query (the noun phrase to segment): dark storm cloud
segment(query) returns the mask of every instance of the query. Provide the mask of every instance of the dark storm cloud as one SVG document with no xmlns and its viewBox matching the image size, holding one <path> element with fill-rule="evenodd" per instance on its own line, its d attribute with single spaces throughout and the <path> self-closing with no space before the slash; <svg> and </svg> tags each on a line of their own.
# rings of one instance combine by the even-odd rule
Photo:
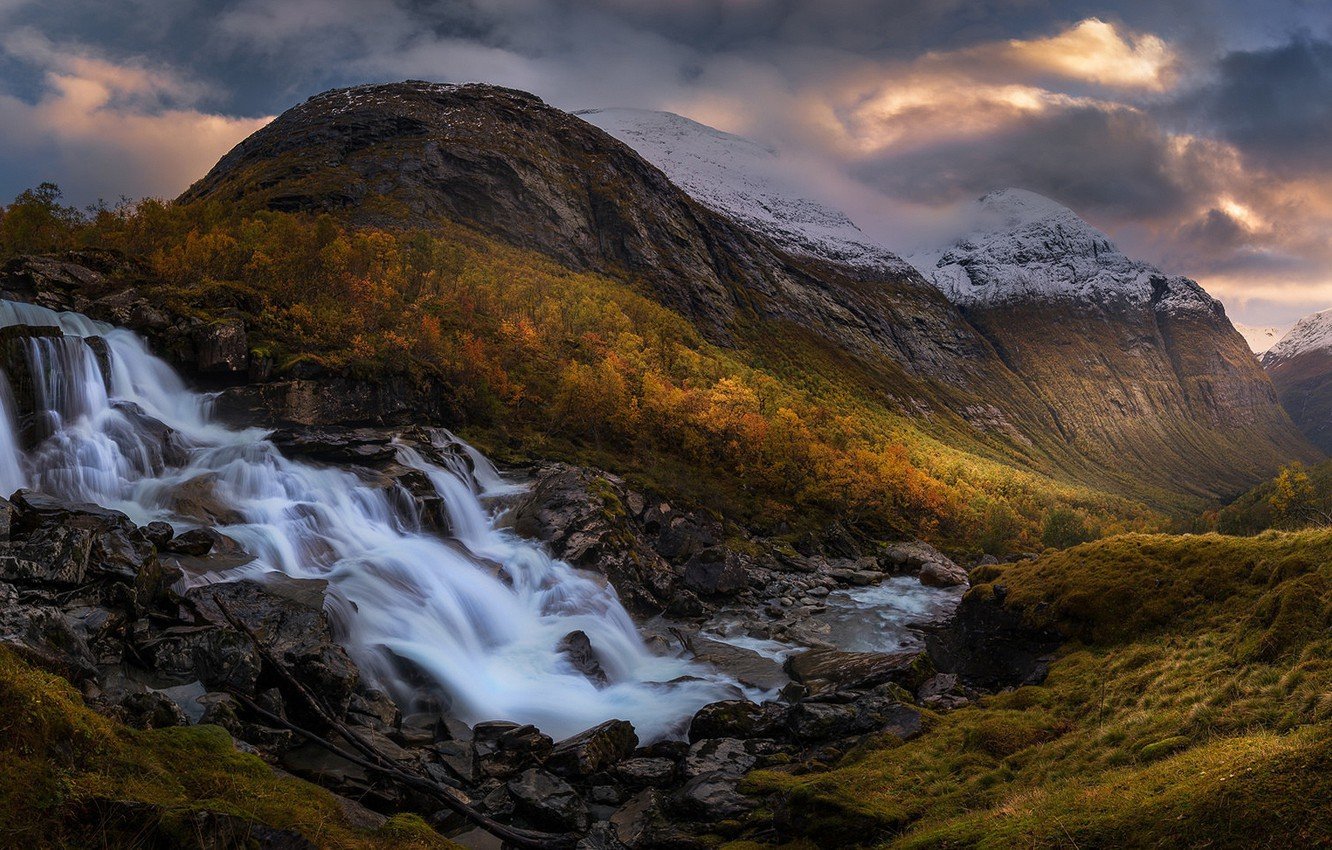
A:
<svg viewBox="0 0 1332 850">
<path fill-rule="evenodd" d="M 1234 52 L 1218 63 L 1218 81 L 1196 98 L 1205 116 L 1213 122 L 1221 134 L 1266 167 L 1284 171 L 1308 169 L 1332 170 L 1332 42 L 1319 40 L 1306 33 L 1281 46 L 1265 50 Z"/>
<path fill-rule="evenodd" d="M 907 197 L 918 202 L 971 199 L 1001 185 L 1025 188 L 1052 197 L 1076 210 L 1092 210 L 1112 219 L 1175 217 L 1190 210 L 1199 194 L 1213 189 L 1214 153 L 1203 143 L 1180 144 L 1147 114 L 1130 108 L 1085 105 L 1056 110 L 1014 120 L 1008 127 L 982 138 L 943 142 L 923 150 L 860 165 L 856 171 L 891 194 Z"/>
<path fill-rule="evenodd" d="M 408 78 L 490 82 L 527 89 L 564 108 L 622 105 L 666 109 L 774 144 L 793 156 L 813 193 L 842 206 L 893 247 L 906 248 L 919 221 L 948 219 L 948 205 L 1009 184 L 1054 196 L 1153 260 L 1198 274 L 1266 269 L 1286 282 L 1328 278 L 1327 228 L 1332 219 L 1328 156 L 1332 11 L 1323 0 L 1178 0 L 609 0 L 0 0 L 0 198 L 42 179 L 56 179 L 80 202 L 104 195 L 174 194 L 265 118 L 332 86 Z"/>
</svg>

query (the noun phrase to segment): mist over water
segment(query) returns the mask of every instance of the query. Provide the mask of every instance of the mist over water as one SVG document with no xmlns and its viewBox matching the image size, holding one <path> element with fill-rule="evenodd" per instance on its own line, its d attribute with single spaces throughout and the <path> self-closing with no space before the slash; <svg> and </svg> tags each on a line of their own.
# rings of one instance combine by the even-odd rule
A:
<svg viewBox="0 0 1332 850">
<path fill-rule="evenodd" d="M 193 583 L 244 578 L 271 580 L 276 575 L 328 581 L 326 607 L 337 633 L 370 682 L 390 692 L 406 710 L 429 696 L 469 723 L 493 719 L 533 723 L 557 740 L 613 717 L 632 721 L 644 740 L 680 733 L 694 711 L 709 702 L 739 695 L 732 682 L 694 663 L 649 652 L 609 583 L 546 556 L 540 549 L 497 527 L 485 498 L 520 491 L 477 452 L 441 430 L 432 433 L 431 446 L 397 445 L 398 462 L 424 473 L 443 500 L 452 530 L 448 539 L 424 531 L 412 498 L 400 485 L 368 480 L 351 471 L 288 459 L 258 430 L 229 429 L 210 418 L 208 397 L 194 392 L 134 334 L 73 314 L 0 300 L 0 327 L 58 328 L 62 332 L 19 337 L 25 374 L 0 379 L 0 489 L 6 494 L 25 486 L 72 501 L 91 502 L 123 511 L 139 524 L 165 519 L 179 532 L 198 524 L 171 511 L 182 485 L 207 485 L 211 497 L 234 515 L 217 529 L 240 544 L 254 560 L 223 572 L 188 577 Z M 572 666 L 557 646 L 575 629 L 586 633 L 609 682 L 600 688 Z M 20 423 L 17 388 L 30 392 L 35 412 Z"/>
</svg>

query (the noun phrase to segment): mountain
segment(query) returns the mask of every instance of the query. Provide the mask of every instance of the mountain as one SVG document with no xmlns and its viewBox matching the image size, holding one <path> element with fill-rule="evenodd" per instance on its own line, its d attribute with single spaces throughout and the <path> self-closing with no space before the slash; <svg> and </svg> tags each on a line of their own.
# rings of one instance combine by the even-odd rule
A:
<svg viewBox="0 0 1332 850">
<path fill-rule="evenodd" d="M 802 196 L 787 175 L 791 166 L 778 152 L 742 137 L 726 133 L 669 112 L 625 108 L 582 110 L 573 114 L 597 126 L 635 150 L 700 203 L 764 235 L 791 252 L 874 271 L 901 275 L 909 266 L 902 259 L 864 234 L 843 212 Z"/>
<path fill-rule="evenodd" d="M 690 320 L 706 338 L 769 368 L 837 369 L 837 378 L 891 407 L 951 446 L 1039 472 L 1164 504 L 1178 497 L 1210 499 L 1245 489 L 1290 458 L 1314 455 L 1276 404 L 1273 389 L 1216 303 L 1194 283 L 1132 262 L 1069 211 L 1031 194 L 1004 192 L 982 204 L 1009 229 L 975 234 L 938 255 L 926 278 L 885 250 L 865 241 L 844 215 L 800 198 L 779 176 L 781 162 L 761 147 L 674 116 L 615 111 L 586 114 L 641 150 L 529 94 L 490 86 L 409 82 L 329 91 L 294 107 L 235 147 L 179 201 L 224 203 L 240 209 L 331 212 L 354 223 L 409 229 L 448 221 L 544 254 L 573 270 L 594 271 L 627 280 Z"/>
<path fill-rule="evenodd" d="M 1234 328 L 1243 336 L 1253 352 L 1258 355 L 1262 355 L 1275 345 L 1290 328 L 1289 326 L 1253 326 L 1233 321 Z"/>
<path fill-rule="evenodd" d="M 1233 485 L 1282 456 L 1307 458 L 1311 454 L 1276 401 L 1276 393 L 1222 307 L 1192 279 L 1166 273 L 1122 253 L 1107 236 L 1058 203 L 1026 190 L 1008 189 L 988 193 L 975 204 L 969 228 L 945 248 L 911 258 L 1049 408 L 1065 438 L 1100 463 L 1148 469 L 1154 480 L 1202 478 Z"/>
<path fill-rule="evenodd" d="M 1326 452 L 1332 452 L 1332 308 L 1302 318 L 1264 354 L 1261 361 L 1277 390 L 1281 403 L 1296 424 L 1311 441 Z"/>
</svg>

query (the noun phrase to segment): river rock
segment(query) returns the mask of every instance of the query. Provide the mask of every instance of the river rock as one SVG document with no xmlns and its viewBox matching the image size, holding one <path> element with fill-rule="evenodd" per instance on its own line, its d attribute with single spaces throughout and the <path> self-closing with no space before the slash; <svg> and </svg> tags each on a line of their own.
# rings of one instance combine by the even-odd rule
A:
<svg viewBox="0 0 1332 850">
<path fill-rule="evenodd" d="M 629 788 L 636 789 L 647 787 L 664 787 L 672 783 L 676 774 L 676 762 L 672 759 L 656 757 L 639 757 L 625 760 L 614 766 L 612 773 L 622 783 Z"/>
<path fill-rule="evenodd" d="M 1034 630 L 1024 625 L 1021 614 L 1004 606 L 1006 596 L 1002 585 L 981 584 L 968 591 L 963 597 L 952 619 L 945 626 L 926 631 L 926 645 L 931 661 L 940 672 L 956 673 L 965 684 L 991 690 L 1025 684 L 1038 684 L 1045 679 L 1051 655 L 1061 642 L 1061 636 L 1053 630 Z"/>
<path fill-rule="evenodd" d="M 619 478 L 594 470 L 556 464 L 539 471 L 531 490 L 512 509 L 509 520 L 518 534 L 545 542 L 553 555 L 578 567 L 604 574 L 615 587 L 626 607 L 641 614 L 657 614 L 667 605 L 676 583 L 675 573 L 665 559 L 654 550 L 630 507 L 641 503 L 642 497 L 632 493 Z"/>
<path fill-rule="evenodd" d="M 210 584 L 190 590 L 185 597 L 217 625 L 229 625 L 221 611 L 222 605 L 238 620 L 246 624 L 261 642 L 327 702 L 341 712 L 346 712 L 358 680 L 358 672 L 343 648 L 336 643 L 322 605 L 325 581 L 304 580 L 275 575 L 265 586 L 251 581 Z"/>
<path fill-rule="evenodd" d="M 784 726 L 789 707 L 778 703 L 769 702 L 760 705 L 748 700 L 727 700 L 709 704 L 700 709 L 691 720 L 688 733 L 691 743 L 710 738 L 722 738 L 745 739 L 757 737 L 771 737 L 777 735 Z"/>
<path fill-rule="evenodd" d="M 196 357 L 194 366 L 197 372 L 206 375 L 225 374 L 229 375 L 244 374 L 249 367 L 249 350 L 245 325 L 238 319 L 226 319 L 197 326 L 192 333 Z"/>
<path fill-rule="evenodd" d="M 583 777 L 599 772 L 630 756 L 638 745 L 638 738 L 631 723 L 621 720 L 610 720 L 555 744 L 545 764 L 548 769 L 564 777 Z"/>
<path fill-rule="evenodd" d="M 742 590 L 749 584 L 744 557 L 735 551 L 721 547 L 714 547 L 696 554 L 684 565 L 683 580 L 687 587 L 705 596 L 730 596 Z"/>
<path fill-rule="evenodd" d="M 781 687 L 789 681 L 781 663 L 748 649 L 696 635 L 687 638 L 687 647 L 698 661 L 709 664 L 730 675 L 744 685 L 764 690 Z"/>
<path fill-rule="evenodd" d="M 553 748 L 553 741 L 534 726 L 503 721 L 488 721 L 474 725 L 472 732 L 474 745 L 482 772 L 488 776 L 501 779 L 513 776 L 521 770 L 544 763 Z"/>
<path fill-rule="evenodd" d="M 862 652 L 848 652 L 832 649 L 814 649 L 793 656 L 787 660 L 785 667 L 792 679 L 805 685 L 812 694 L 816 694 L 854 689 L 865 689 L 889 681 L 904 681 L 910 679 L 921 652 L 882 653 Z"/>
<path fill-rule="evenodd" d="M 733 739 L 709 739 L 692 744 L 684 761 L 683 770 L 686 782 L 673 797 L 674 806 L 691 818 L 705 822 L 713 822 L 737 816 L 756 807 L 757 802 L 738 792 L 739 780 L 756 764 L 757 759 L 740 740 Z"/>
<path fill-rule="evenodd" d="M 557 649 L 575 669 L 599 687 L 604 687 L 608 682 L 608 678 L 598 659 L 590 640 L 584 631 L 578 630 L 567 634 L 560 642 Z"/>
<path fill-rule="evenodd" d="M 379 464 L 391 462 L 397 457 L 397 448 L 392 441 L 397 432 L 391 429 L 353 428 L 331 426 L 277 429 L 268 437 L 287 457 L 300 457 L 327 463 L 362 464 Z"/>
<path fill-rule="evenodd" d="M 951 587 L 966 584 L 968 579 L 966 570 L 950 560 L 943 561 L 931 561 L 921 566 L 918 576 L 921 584 L 932 587 Z"/>
<path fill-rule="evenodd" d="M 216 473 L 205 473 L 193 477 L 175 486 L 167 500 L 170 510 L 179 515 L 210 525 L 224 525 L 245 523 L 244 515 L 218 493 L 219 477 Z"/>
<path fill-rule="evenodd" d="M 590 816 L 585 802 L 569 784 L 558 777 L 537 768 L 529 768 L 507 783 L 507 788 L 517 805 L 518 812 L 541 826 L 564 830 L 585 831 L 590 823 Z"/>
</svg>

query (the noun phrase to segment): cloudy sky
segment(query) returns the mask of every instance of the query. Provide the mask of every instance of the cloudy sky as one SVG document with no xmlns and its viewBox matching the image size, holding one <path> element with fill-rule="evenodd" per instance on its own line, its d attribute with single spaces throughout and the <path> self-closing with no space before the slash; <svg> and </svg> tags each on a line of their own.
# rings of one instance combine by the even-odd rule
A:
<svg viewBox="0 0 1332 850">
<path fill-rule="evenodd" d="M 840 204 L 866 230 L 903 253 L 934 237 L 964 202 L 996 187 L 1017 186 L 1050 195 L 1112 234 L 1129 252 L 1200 280 L 1243 322 L 1279 324 L 1332 304 L 1332 0 L 921 0 L 233 0 L 0 0 L 0 199 L 43 180 L 56 180 L 74 202 L 178 193 L 235 143 L 280 111 L 319 91 L 339 85 L 406 78 L 492 82 L 533 91 L 559 107 L 626 106 L 664 109 L 777 146 L 818 197 Z"/>
</svg>

